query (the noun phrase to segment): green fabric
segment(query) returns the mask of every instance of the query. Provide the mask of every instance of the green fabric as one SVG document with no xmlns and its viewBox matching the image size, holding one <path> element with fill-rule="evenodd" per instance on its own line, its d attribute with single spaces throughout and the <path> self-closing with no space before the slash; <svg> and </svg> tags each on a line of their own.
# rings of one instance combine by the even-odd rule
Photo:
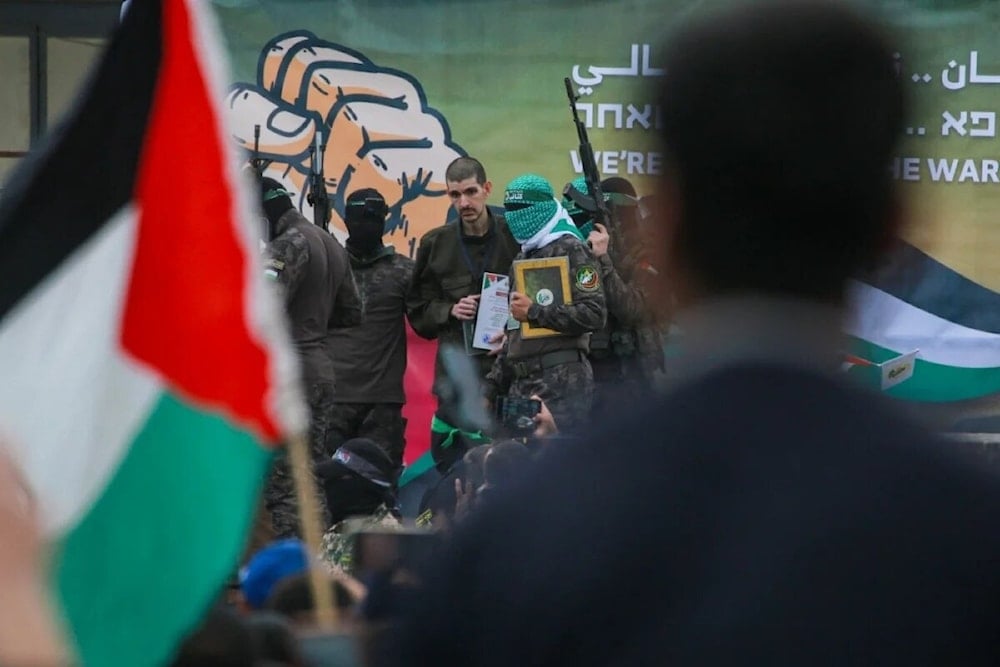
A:
<svg viewBox="0 0 1000 667">
<path fill-rule="evenodd" d="M 58 590 L 69 625 L 73 630 L 82 664 L 92 667 L 161 665 L 167 663 L 180 640 L 195 627 L 238 564 L 271 455 L 248 435 L 222 418 L 193 409 L 172 395 L 162 395 L 96 503 L 62 543 L 54 570 Z"/>
<path fill-rule="evenodd" d="M 584 212 L 578 206 L 575 201 L 565 195 L 562 200 L 562 204 L 572 218 L 574 216 Z M 568 184 L 585 195 L 589 195 L 589 189 L 585 177 L 579 176 Z"/>
<path fill-rule="evenodd" d="M 922 360 L 918 355 L 912 377 L 885 392 L 890 396 L 901 399 L 931 402 L 947 402 L 971 399 L 1000 394 L 1000 371 L 995 368 L 968 368 L 944 365 Z M 862 358 L 882 363 L 897 356 L 902 352 L 894 351 L 855 337 L 851 337 L 852 343 L 851 352 Z"/>
<path fill-rule="evenodd" d="M 555 196 L 550 187 L 546 190 L 542 189 L 524 188 L 515 188 L 511 185 L 505 190 L 504 205 L 528 202 L 533 203 L 546 203 Z"/>
<path fill-rule="evenodd" d="M 427 451 L 411 464 L 406 467 L 401 475 L 398 483 L 399 487 L 405 486 L 416 479 L 420 477 L 434 467 L 434 462 L 430 451 Z"/>
<path fill-rule="evenodd" d="M 551 185 L 542 177 L 535 174 L 524 174 L 515 178 L 506 186 L 504 200 L 506 221 L 513 236 L 519 243 L 523 243 L 539 232 L 555 215 L 559 209 Z M 519 207 L 524 203 L 531 203 L 526 207 Z"/>
<path fill-rule="evenodd" d="M 581 241 L 585 241 L 585 238 L 580 230 L 569 218 L 564 216 L 565 217 L 559 219 L 549 233 L 550 234 L 556 234 L 562 232 L 568 233 L 574 236 Z"/>
<path fill-rule="evenodd" d="M 581 209 L 574 200 L 565 195 L 562 200 L 562 204 L 575 223 L 585 241 L 590 232 L 594 230 L 594 222 L 591 214 Z M 579 176 L 569 184 L 578 191 L 586 195 L 590 194 L 588 186 L 585 177 Z"/>
<path fill-rule="evenodd" d="M 283 188 L 278 188 L 269 190 L 264 194 L 263 199 L 264 202 L 270 201 L 282 197 L 291 197 L 291 194 Z"/>
<path fill-rule="evenodd" d="M 441 447 L 446 449 L 452 446 L 456 435 L 462 435 L 467 441 L 483 444 L 490 442 L 490 438 L 479 431 L 472 432 L 463 430 L 453 426 L 442 420 L 438 416 L 433 416 L 431 424 L 431 432 L 437 434 L 445 434 L 446 436 L 442 442 Z"/>
</svg>

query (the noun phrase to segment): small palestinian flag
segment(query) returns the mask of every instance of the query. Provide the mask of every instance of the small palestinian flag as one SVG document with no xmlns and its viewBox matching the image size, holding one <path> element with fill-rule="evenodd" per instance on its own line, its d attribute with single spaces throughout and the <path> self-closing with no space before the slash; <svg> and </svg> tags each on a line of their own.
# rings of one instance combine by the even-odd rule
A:
<svg viewBox="0 0 1000 667">
<path fill-rule="evenodd" d="M 258 262 L 249 191 L 242 187 L 218 107 L 228 80 L 207 7 L 198 0 L 144 0 L 132 4 L 75 110 L 10 181 L 0 211 L 0 427 L 39 502 L 46 534 L 53 544 L 52 582 L 83 665 L 140 665 L 165 664 L 181 638 L 195 626 L 237 564 L 273 447 L 286 432 L 303 432 L 306 419 L 279 305 L 267 290 Z"/>
<path fill-rule="evenodd" d="M 890 395 L 905 399 L 933 402 L 949 402 L 978 399 L 1000 394 L 1000 294 L 970 280 L 913 246 L 902 245 L 888 264 L 875 274 L 852 284 L 850 295 L 853 317 L 847 325 L 847 333 L 854 339 L 853 353 L 862 359 L 881 363 L 913 350 L 919 350 L 912 377 L 889 391 Z"/>
</svg>

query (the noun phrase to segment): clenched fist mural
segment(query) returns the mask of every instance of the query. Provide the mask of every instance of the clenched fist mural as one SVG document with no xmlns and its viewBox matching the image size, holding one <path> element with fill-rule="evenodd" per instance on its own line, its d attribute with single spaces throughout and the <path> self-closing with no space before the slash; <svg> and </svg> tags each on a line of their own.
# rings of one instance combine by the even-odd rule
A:
<svg viewBox="0 0 1000 667">
<path fill-rule="evenodd" d="M 284 183 L 305 215 L 310 216 L 309 181 L 316 139 L 326 146 L 322 165 L 326 189 L 332 204 L 331 231 L 342 240 L 347 234 L 342 218 L 346 197 L 357 188 L 371 187 L 381 191 L 390 207 L 385 239 L 404 255 L 413 256 L 418 239 L 426 231 L 444 222 L 449 206 L 443 175 L 449 162 L 466 153 L 452 141 L 446 119 L 429 105 L 419 81 L 405 72 L 378 66 L 359 52 L 318 38 L 306 30 L 278 35 L 263 47 L 258 63 L 256 82 L 235 83 L 225 104 L 236 142 L 250 152 L 255 147 L 254 126 L 259 125 L 258 156 L 268 162 L 264 174 Z"/>
</svg>

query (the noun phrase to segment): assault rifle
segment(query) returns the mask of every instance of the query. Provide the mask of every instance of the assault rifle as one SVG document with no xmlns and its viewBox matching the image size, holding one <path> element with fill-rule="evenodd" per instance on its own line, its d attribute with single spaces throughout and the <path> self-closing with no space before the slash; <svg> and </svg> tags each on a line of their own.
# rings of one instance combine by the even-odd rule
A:
<svg viewBox="0 0 1000 667">
<path fill-rule="evenodd" d="M 271 162 L 260 157 L 259 149 L 260 129 L 260 124 L 254 124 L 254 139 L 253 150 L 249 162 L 250 167 L 255 171 L 258 184 L 263 177 L 263 173 L 266 168 Z M 266 242 L 270 242 L 272 237 L 272 231 L 269 223 L 265 217 L 263 221 L 262 239 Z"/>
<path fill-rule="evenodd" d="M 264 169 L 272 162 L 260 157 L 259 150 L 260 126 L 259 124 L 254 124 L 254 139 L 253 150 L 249 162 L 250 166 L 256 173 L 258 179 L 262 177 Z"/>
<path fill-rule="evenodd" d="M 311 167 L 309 181 L 310 185 L 307 200 L 313 207 L 313 223 L 326 230 L 331 214 L 331 203 L 326 187 L 323 166 L 326 147 L 325 143 L 321 144 L 320 132 L 317 132 L 314 144 L 311 150 Z"/>
<path fill-rule="evenodd" d="M 564 81 L 574 123 L 577 131 L 579 142 L 579 156 L 590 197 L 582 198 L 577 197 L 573 199 L 581 209 L 592 213 L 595 222 L 604 225 L 606 229 L 611 230 L 613 219 L 601 189 L 601 181 L 592 145 L 590 144 L 585 124 L 580 120 L 576 106 L 579 96 L 574 93 L 570 78 L 566 77 Z"/>
</svg>

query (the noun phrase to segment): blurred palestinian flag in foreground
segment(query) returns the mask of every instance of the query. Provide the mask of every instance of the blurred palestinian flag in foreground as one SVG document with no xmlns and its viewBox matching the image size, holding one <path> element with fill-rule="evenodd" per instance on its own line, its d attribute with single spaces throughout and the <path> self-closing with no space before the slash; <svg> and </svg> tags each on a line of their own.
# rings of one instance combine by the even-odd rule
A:
<svg viewBox="0 0 1000 667">
<path fill-rule="evenodd" d="M 145 0 L 133 3 L 76 109 L 11 180 L 0 209 L 0 424 L 39 502 L 46 533 L 54 545 L 52 582 L 84 665 L 150 665 L 166 663 L 180 638 L 196 624 L 238 561 L 272 448 L 284 433 L 303 430 L 305 417 L 279 307 L 262 282 L 251 226 L 256 219 L 240 181 L 218 107 L 228 80 L 207 7 L 197 0 Z"/>
<path fill-rule="evenodd" d="M 846 328 L 854 343 L 853 353 L 862 359 L 880 363 L 914 350 L 919 350 L 912 377 L 889 390 L 889 395 L 899 398 L 930 402 L 950 402 L 981 398 L 1000 393 L 1000 294 L 966 278 L 911 245 L 904 245 L 896 251 L 892 261 L 873 275 L 851 284 L 850 298 L 854 316 Z"/>
</svg>

